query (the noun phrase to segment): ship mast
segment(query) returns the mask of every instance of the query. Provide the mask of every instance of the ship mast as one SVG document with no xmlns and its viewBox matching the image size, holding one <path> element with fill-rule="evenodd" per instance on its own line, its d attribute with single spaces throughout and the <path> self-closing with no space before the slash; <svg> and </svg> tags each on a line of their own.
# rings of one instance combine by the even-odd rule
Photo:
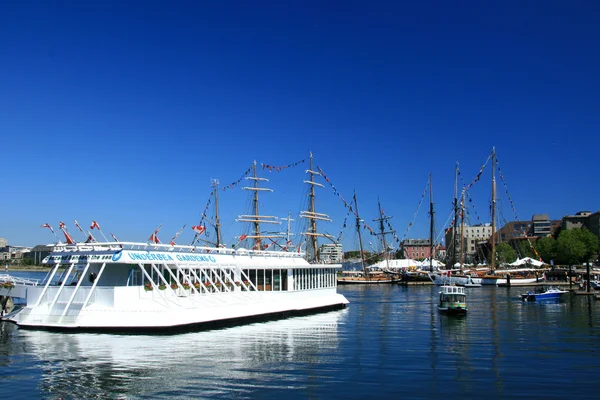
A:
<svg viewBox="0 0 600 400">
<path fill-rule="evenodd" d="M 432 175 L 430 172 L 430 213 L 429 211 L 430 217 L 430 272 L 434 272 L 433 271 L 434 245 L 434 209 L 432 189 Z"/>
<path fill-rule="evenodd" d="M 318 237 L 326 237 L 333 241 L 333 236 L 325 234 L 321 234 L 317 232 L 317 220 L 330 221 L 331 223 L 331 220 L 327 214 L 319 213 L 315 212 L 315 186 L 324 187 L 322 184 L 315 182 L 315 176 L 320 176 L 321 174 L 313 169 L 313 155 L 311 151 L 310 156 L 309 169 L 305 172 L 309 174 L 309 180 L 304 180 L 305 183 L 310 185 L 309 194 L 309 210 L 301 212 L 300 217 L 308 219 L 309 223 L 307 231 L 303 233 L 307 238 L 307 247 L 306 256 L 308 261 L 315 263 L 319 261 L 318 246 Z"/>
<path fill-rule="evenodd" d="M 356 224 L 357 232 L 359 240 L 360 251 L 361 261 L 365 278 L 368 280 L 370 279 L 369 275 L 367 271 L 367 268 L 364 256 L 363 246 L 361 233 L 360 228 L 360 224 L 361 220 L 360 220 L 357 202 L 356 196 L 356 192 L 354 195 L 353 199 L 355 204 L 356 214 Z"/>
<path fill-rule="evenodd" d="M 216 246 L 220 248 L 221 242 L 221 238 L 220 221 L 219 217 L 218 196 L 218 180 L 214 179 L 216 180 L 213 180 L 213 191 L 215 198 L 215 219 L 216 241 Z"/>
<path fill-rule="evenodd" d="M 389 271 L 389 261 L 387 245 L 385 238 L 385 235 L 389 233 L 393 233 L 393 231 L 385 231 L 384 222 L 385 221 L 392 218 L 391 216 L 384 217 L 383 211 L 378 197 L 379 218 L 372 220 L 375 221 L 379 221 L 380 231 L 381 232 L 377 235 L 381 235 L 382 244 L 383 248 L 383 252 L 384 258 L 386 262 L 386 267 Z"/>
<path fill-rule="evenodd" d="M 458 197 L 457 199 L 458 191 L 458 161 L 456 162 L 455 173 L 454 198 L 453 202 L 454 214 L 454 221 L 452 229 L 452 235 L 451 246 L 452 246 L 450 262 L 450 266 L 453 267 L 456 262 L 456 238 L 458 219 Z"/>
<path fill-rule="evenodd" d="M 465 225 L 465 191 L 463 188 L 461 196 L 461 228 L 460 233 L 461 231 L 460 246 L 460 269 L 462 272 L 465 256 L 465 235 L 464 231 Z"/>
<path fill-rule="evenodd" d="M 496 203 L 496 183 L 495 178 L 496 158 L 495 147 L 493 147 L 492 154 L 492 193 L 491 216 L 491 273 L 493 274 L 495 270 L 495 225 Z"/>
<path fill-rule="evenodd" d="M 264 191 L 272 192 L 272 189 L 262 187 L 258 186 L 260 182 L 268 182 L 269 180 L 265 178 L 261 178 L 257 176 L 257 163 L 255 160 L 252 167 L 254 175 L 245 178 L 254 182 L 251 187 L 243 187 L 242 190 L 249 190 L 253 192 L 253 207 L 254 215 L 239 215 L 236 221 L 241 222 L 248 222 L 253 224 L 254 232 L 252 235 L 247 235 L 245 238 L 254 239 L 254 244 L 253 248 L 256 250 L 263 250 L 262 240 L 268 238 L 280 238 L 280 235 L 261 235 L 260 223 L 273 224 L 282 224 L 275 216 L 263 216 L 259 214 L 259 192 Z"/>
</svg>

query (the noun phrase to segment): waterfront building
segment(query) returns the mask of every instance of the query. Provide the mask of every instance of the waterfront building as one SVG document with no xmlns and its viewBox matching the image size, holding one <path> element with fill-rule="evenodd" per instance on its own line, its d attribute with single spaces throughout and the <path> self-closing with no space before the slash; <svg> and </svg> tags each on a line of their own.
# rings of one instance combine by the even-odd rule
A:
<svg viewBox="0 0 600 400">
<path fill-rule="evenodd" d="M 341 263 L 343 258 L 343 251 L 342 244 L 334 243 L 327 243 L 320 246 L 319 257 L 319 261 L 325 263 Z"/>
</svg>

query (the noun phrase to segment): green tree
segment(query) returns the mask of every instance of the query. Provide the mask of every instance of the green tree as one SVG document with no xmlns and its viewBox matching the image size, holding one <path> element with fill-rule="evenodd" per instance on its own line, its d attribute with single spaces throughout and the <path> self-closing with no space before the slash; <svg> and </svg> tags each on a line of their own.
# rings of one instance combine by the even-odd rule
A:
<svg viewBox="0 0 600 400">
<path fill-rule="evenodd" d="M 585 228 L 574 228 L 576 229 L 563 230 L 560 234 L 557 241 L 557 257 L 560 263 L 569 265 L 580 264 L 591 260 L 593 256 L 597 254 L 598 250 L 598 238 Z"/>
<path fill-rule="evenodd" d="M 519 240 L 517 243 L 517 252 L 520 258 L 530 257 L 531 258 L 537 259 L 537 257 L 531 243 L 527 240 Z"/>
<path fill-rule="evenodd" d="M 538 239 L 536 243 L 535 242 L 535 247 L 543 261 L 549 264 L 551 260 L 556 260 L 557 256 L 557 242 L 554 238 L 550 236 L 551 237 L 545 237 Z"/>
<path fill-rule="evenodd" d="M 496 246 L 495 245 L 496 260 L 500 263 L 508 263 L 512 262 L 516 260 L 516 254 L 514 249 L 507 243 L 501 243 Z"/>
</svg>

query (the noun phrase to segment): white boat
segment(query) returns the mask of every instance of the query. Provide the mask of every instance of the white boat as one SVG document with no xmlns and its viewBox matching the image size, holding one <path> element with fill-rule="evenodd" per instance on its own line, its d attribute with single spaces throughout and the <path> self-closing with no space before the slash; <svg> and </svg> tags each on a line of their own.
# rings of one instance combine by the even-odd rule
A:
<svg viewBox="0 0 600 400">
<path fill-rule="evenodd" d="M 455 315 L 467 314 L 466 295 L 464 287 L 452 285 L 443 285 L 439 294 L 439 299 L 438 310 L 443 313 Z"/>
<path fill-rule="evenodd" d="M 477 284 L 481 285 L 482 279 L 477 277 L 473 277 L 469 275 L 465 275 L 458 270 L 450 271 L 452 270 L 439 270 L 436 272 L 428 274 L 430 279 L 434 284 L 439 286 L 453 284 L 461 286 L 464 286 L 468 284 Z"/>
<path fill-rule="evenodd" d="M 347 299 L 336 292 L 336 272 L 342 268 L 340 264 L 310 264 L 298 253 L 219 248 L 124 242 L 54 245 L 52 253 L 43 260 L 43 264 L 53 266 L 43 283 L 21 281 L 6 275 L 0 283 L 0 296 L 9 296 L 23 299 L 24 307 L 4 318 L 26 328 L 126 331 L 155 330 L 171 331 L 177 328 L 208 328 L 225 324 L 237 324 L 258 319 L 271 318 L 341 308 L 348 304 Z"/>
</svg>

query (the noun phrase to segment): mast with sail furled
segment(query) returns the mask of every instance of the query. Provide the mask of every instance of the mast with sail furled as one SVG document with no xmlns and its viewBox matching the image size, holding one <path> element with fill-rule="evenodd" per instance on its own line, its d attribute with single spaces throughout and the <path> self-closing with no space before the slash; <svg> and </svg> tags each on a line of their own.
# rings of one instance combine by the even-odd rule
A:
<svg viewBox="0 0 600 400">
<path fill-rule="evenodd" d="M 253 249 L 258 250 L 266 249 L 269 245 L 263 245 L 263 239 L 272 238 L 281 238 L 281 235 L 263 235 L 261 232 L 261 224 L 281 224 L 277 217 L 273 216 L 264 216 L 259 214 L 259 192 L 272 192 L 272 189 L 258 186 L 260 182 L 266 182 L 270 181 L 266 178 L 257 177 L 257 163 L 255 160 L 252 168 L 253 172 L 252 176 L 244 178 L 253 182 L 252 186 L 242 188 L 242 190 L 248 190 L 252 192 L 252 202 L 253 214 L 249 215 L 239 215 L 236 221 L 239 222 L 247 222 L 253 224 L 253 234 L 245 235 L 239 239 L 253 239 L 254 241 Z"/>
<path fill-rule="evenodd" d="M 314 170 L 313 163 L 313 155 L 311 151 L 310 156 L 309 169 L 305 171 L 309 176 L 309 180 L 304 180 L 304 183 L 310 185 L 308 197 L 309 197 L 309 203 L 308 210 L 300 212 L 300 217 L 308 220 L 308 229 L 302 234 L 306 236 L 306 259 L 313 264 L 319 262 L 319 258 L 318 237 L 325 237 L 333 241 L 334 241 L 334 236 L 317 232 L 317 221 L 332 221 L 327 214 L 317 213 L 315 209 L 315 186 L 323 187 L 325 186 L 315 181 L 315 176 L 321 176 L 320 172 Z"/>
</svg>

